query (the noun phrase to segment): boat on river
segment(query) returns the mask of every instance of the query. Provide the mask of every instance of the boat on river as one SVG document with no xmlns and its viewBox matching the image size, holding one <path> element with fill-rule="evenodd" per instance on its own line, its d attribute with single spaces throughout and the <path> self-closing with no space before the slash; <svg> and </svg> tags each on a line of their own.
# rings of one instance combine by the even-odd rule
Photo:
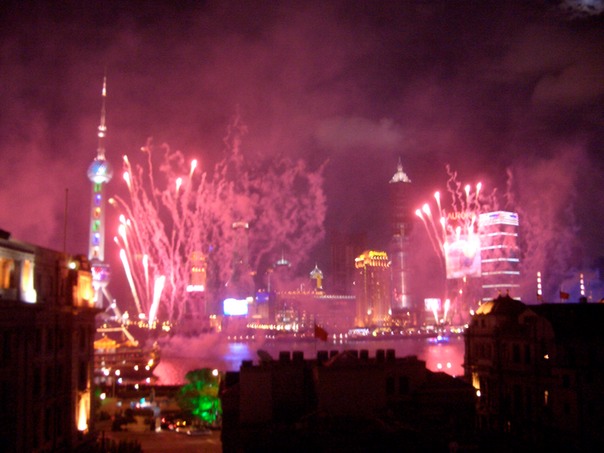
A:
<svg viewBox="0 0 604 453">
<path fill-rule="evenodd" d="M 124 324 L 105 322 L 97 328 L 97 334 L 94 344 L 94 379 L 97 384 L 111 384 L 115 382 L 122 384 L 151 383 L 155 379 L 153 372 L 160 360 L 160 350 L 156 341 L 150 347 L 142 343 L 132 335 Z"/>
</svg>

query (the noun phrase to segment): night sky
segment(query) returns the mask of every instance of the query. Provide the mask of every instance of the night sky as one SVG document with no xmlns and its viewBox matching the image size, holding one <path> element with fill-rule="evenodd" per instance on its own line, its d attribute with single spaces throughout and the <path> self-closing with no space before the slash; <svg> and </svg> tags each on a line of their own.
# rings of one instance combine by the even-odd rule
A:
<svg viewBox="0 0 604 453">
<path fill-rule="evenodd" d="M 548 274 L 551 293 L 562 285 L 570 292 L 577 271 L 590 271 L 604 250 L 604 2 L 600 1 L 304 1 L 133 1 L 96 2 L 4 2 L 0 9 L 0 156 L 0 228 L 11 232 L 13 238 L 60 250 L 63 246 L 66 188 L 68 192 L 67 252 L 86 254 L 90 192 L 86 171 L 96 154 L 103 74 L 106 69 L 108 82 L 106 151 L 117 173 L 108 186 L 108 195 L 125 191 L 120 169 L 123 154 L 135 157 L 150 136 L 209 166 L 222 156 L 226 127 L 237 110 L 249 129 L 241 147 L 249 159 L 271 156 L 303 157 L 313 169 L 326 161 L 324 190 L 329 202 L 325 230 L 367 231 L 371 247 L 387 246 L 387 184 L 401 158 L 419 204 L 430 200 L 435 190 L 445 191 L 448 164 L 462 184 L 482 182 L 485 192 L 496 192 L 502 208 L 518 211 L 526 232 L 524 236 L 528 279 L 537 268 Z M 106 257 L 118 267 L 117 250 L 111 240 L 116 221 L 110 215 Z M 420 222 L 413 232 L 413 241 L 427 241 Z M 324 248 L 315 254 L 320 266 L 326 255 Z"/>
</svg>

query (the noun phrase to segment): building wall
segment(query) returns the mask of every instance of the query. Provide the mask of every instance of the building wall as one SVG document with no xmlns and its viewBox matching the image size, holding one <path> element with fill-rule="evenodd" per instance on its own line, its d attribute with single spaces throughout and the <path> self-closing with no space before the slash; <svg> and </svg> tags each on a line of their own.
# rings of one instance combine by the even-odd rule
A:
<svg viewBox="0 0 604 453">
<path fill-rule="evenodd" d="M 265 357 L 258 365 L 248 362 L 243 363 L 236 377 L 231 373 L 220 394 L 223 403 L 223 451 L 284 451 L 290 449 L 302 451 L 332 447 L 339 451 L 346 444 L 356 451 L 368 451 L 381 445 L 403 447 L 405 442 L 412 444 L 417 440 L 414 451 L 434 451 L 419 447 L 433 444 L 435 431 L 439 433 L 438 441 L 446 443 L 455 436 L 453 419 L 466 428 L 473 427 L 474 407 L 473 388 L 466 383 L 443 373 L 433 373 L 427 370 L 424 362 L 414 357 L 396 358 L 393 350 L 377 350 L 375 357 L 369 357 L 368 350 L 338 352 L 318 351 L 316 360 L 305 360 L 300 352 L 282 352 L 278 359 L 271 360 Z"/>
<path fill-rule="evenodd" d="M 0 242 L 0 259 L 14 261 L 9 288 L 0 288 L 0 397 L 3 405 L 0 417 L 0 435 L 3 451 L 72 451 L 91 441 L 94 424 L 90 408 L 95 310 L 89 265 L 86 258 L 75 260 L 76 268 L 69 269 L 64 254 L 3 238 Z M 23 287 L 23 263 L 27 260 L 33 263 L 33 292 Z"/>
<path fill-rule="evenodd" d="M 473 318 L 467 331 L 465 361 L 466 377 L 480 393 L 477 409 L 480 427 L 483 432 L 507 435 L 537 445 L 554 445 L 558 443 L 574 448 L 584 449 L 595 445 L 604 446 L 604 437 L 594 421 L 603 414 L 600 408 L 604 402 L 601 389 L 604 378 L 602 367 L 604 354 L 596 352 L 604 346 L 598 320 L 604 322 L 604 304 L 557 304 L 525 305 L 518 301 L 503 296 L 484 305 Z M 587 313 L 573 315 L 574 311 Z"/>
</svg>

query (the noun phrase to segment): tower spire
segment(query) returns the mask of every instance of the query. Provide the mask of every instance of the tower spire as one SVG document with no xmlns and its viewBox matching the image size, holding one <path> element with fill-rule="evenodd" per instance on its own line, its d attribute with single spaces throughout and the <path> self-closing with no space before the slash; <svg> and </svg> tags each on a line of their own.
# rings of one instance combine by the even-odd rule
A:
<svg viewBox="0 0 604 453">
<path fill-rule="evenodd" d="M 102 94 L 102 101 L 100 123 L 98 127 L 98 140 L 97 157 L 100 159 L 105 159 L 105 152 L 104 141 L 106 134 L 106 97 L 107 93 L 106 86 L 107 78 L 106 72 L 103 79 Z"/>
<path fill-rule="evenodd" d="M 403 168 L 401 157 L 399 156 L 398 164 L 397 167 L 397 171 L 393 176 L 390 181 L 390 183 L 407 182 L 411 183 L 411 181 L 404 171 Z"/>
</svg>

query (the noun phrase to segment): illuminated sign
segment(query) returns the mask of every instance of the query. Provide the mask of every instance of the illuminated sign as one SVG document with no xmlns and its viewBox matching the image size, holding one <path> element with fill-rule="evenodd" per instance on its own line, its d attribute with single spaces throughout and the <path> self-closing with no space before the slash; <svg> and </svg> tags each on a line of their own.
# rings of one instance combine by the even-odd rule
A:
<svg viewBox="0 0 604 453">
<path fill-rule="evenodd" d="M 260 304 L 269 302 L 269 297 L 270 297 L 268 292 L 260 291 L 259 290 L 256 294 L 256 302 Z"/>
<path fill-rule="evenodd" d="M 224 315 L 229 316 L 242 316 L 248 314 L 248 299 L 240 299 L 228 298 L 223 301 L 223 311 Z"/>
<path fill-rule="evenodd" d="M 439 311 L 442 307 L 442 302 L 440 298 L 425 298 L 424 301 L 424 307 L 425 311 L 429 312 L 433 312 L 435 310 Z"/>
<path fill-rule="evenodd" d="M 188 292 L 204 292 L 205 290 L 205 289 L 204 285 L 195 285 L 189 284 L 191 285 L 187 285 L 186 290 Z"/>
</svg>

